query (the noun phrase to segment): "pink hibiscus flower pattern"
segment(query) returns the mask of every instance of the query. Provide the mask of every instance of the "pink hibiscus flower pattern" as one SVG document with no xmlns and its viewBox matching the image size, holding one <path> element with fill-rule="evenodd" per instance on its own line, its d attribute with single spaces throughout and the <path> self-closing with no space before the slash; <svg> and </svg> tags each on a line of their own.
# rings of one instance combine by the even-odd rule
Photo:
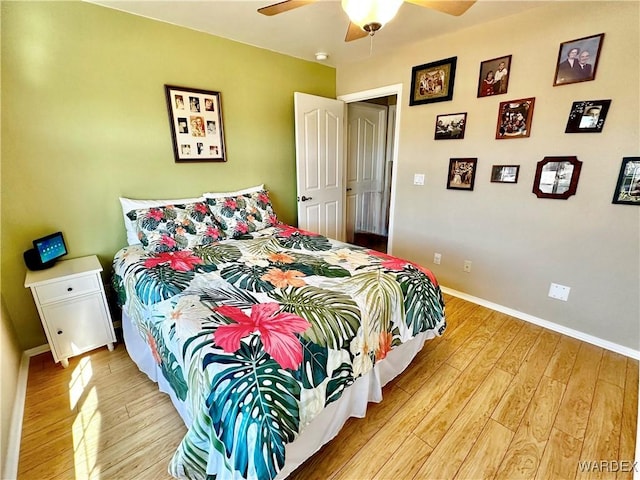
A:
<svg viewBox="0 0 640 480">
<path fill-rule="evenodd" d="M 279 229 L 278 235 L 287 238 L 296 233 L 302 235 L 315 237 L 319 236 L 318 234 L 299 229 L 295 227 L 285 225 Z"/>
<path fill-rule="evenodd" d="M 153 208 L 151 208 L 148 213 L 147 217 L 153 219 L 157 221 L 161 221 L 163 218 L 163 213 L 161 209 Z"/>
<path fill-rule="evenodd" d="M 297 369 L 301 363 L 303 357 L 302 346 L 295 334 L 303 332 L 311 325 L 304 319 L 294 314 L 283 312 L 275 314 L 281 306 L 276 303 L 253 304 L 250 317 L 237 307 L 229 306 L 216 307 L 215 311 L 235 321 L 236 323 L 219 326 L 214 334 L 214 342 L 227 353 L 236 352 L 240 347 L 241 339 L 257 331 L 259 332 L 265 350 L 282 368 Z"/>
<path fill-rule="evenodd" d="M 192 254 L 190 251 L 184 250 L 180 251 L 173 251 L 160 253 L 153 257 L 145 260 L 144 265 L 147 268 L 153 268 L 159 265 L 167 263 L 173 270 L 186 272 L 187 271 L 192 271 L 195 265 L 203 263 L 202 259 Z"/>
</svg>

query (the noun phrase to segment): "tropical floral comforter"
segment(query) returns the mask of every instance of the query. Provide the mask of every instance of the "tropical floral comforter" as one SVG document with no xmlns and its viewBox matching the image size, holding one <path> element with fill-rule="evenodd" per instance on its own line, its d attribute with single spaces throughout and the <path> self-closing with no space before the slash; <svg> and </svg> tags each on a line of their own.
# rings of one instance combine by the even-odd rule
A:
<svg viewBox="0 0 640 480">
<path fill-rule="evenodd" d="M 282 224 L 241 237 L 179 251 L 159 253 L 146 252 L 140 245 L 123 248 L 115 256 L 113 282 L 122 305 L 149 346 L 154 357 L 177 396 L 186 406 L 193 421 L 170 464 L 170 473 L 177 478 L 274 478 L 285 463 L 285 445 L 293 440 L 325 406 L 338 399 L 350 384 L 367 372 L 393 348 L 426 330 L 440 336 L 445 329 L 444 302 L 436 280 L 428 270 L 405 260 L 335 241 Z"/>
</svg>

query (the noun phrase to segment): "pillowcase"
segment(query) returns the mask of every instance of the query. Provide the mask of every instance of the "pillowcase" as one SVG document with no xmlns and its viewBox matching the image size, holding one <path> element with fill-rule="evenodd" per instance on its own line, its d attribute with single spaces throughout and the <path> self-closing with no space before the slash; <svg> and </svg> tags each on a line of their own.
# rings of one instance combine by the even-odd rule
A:
<svg viewBox="0 0 640 480">
<path fill-rule="evenodd" d="M 213 218 L 205 201 L 182 205 L 170 205 L 146 208 L 134 210 L 127 214 L 129 219 L 135 223 L 139 241 L 146 250 L 158 253 L 188 249 L 201 245 L 207 245 L 223 239 L 223 233 L 219 224 Z"/>
<path fill-rule="evenodd" d="M 210 198 L 214 198 L 233 197 L 241 195 L 253 193 L 264 190 L 264 184 L 258 185 L 241 190 L 228 192 L 209 192 L 203 193 L 203 197 L 206 199 Z"/>
<path fill-rule="evenodd" d="M 127 215 L 130 211 L 135 210 L 169 205 L 182 204 L 187 204 L 204 201 L 204 197 L 167 200 L 139 200 L 122 197 L 119 198 L 122 208 L 128 245 L 133 245 L 140 244 L 137 229 L 135 223 Z"/>
<path fill-rule="evenodd" d="M 208 198 L 207 202 L 215 220 L 219 223 L 223 230 L 226 237 L 237 238 L 245 234 L 253 232 L 276 225 L 278 221 L 272 206 L 268 191 L 264 190 L 260 190 L 252 193 L 247 193 L 235 196 L 229 196 L 217 198 Z"/>
</svg>

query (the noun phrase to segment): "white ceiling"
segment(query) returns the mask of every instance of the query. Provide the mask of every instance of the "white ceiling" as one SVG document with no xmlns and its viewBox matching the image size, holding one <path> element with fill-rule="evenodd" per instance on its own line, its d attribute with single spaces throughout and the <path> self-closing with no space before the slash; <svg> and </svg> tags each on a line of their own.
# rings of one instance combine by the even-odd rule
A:
<svg viewBox="0 0 640 480">
<path fill-rule="evenodd" d="M 257 13 L 257 9 L 278 2 L 267 0 L 258 1 L 242 0 L 86 0 L 92 3 L 208 33 L 314 62 L 316 52 L 326 52 L 330 56 L 323 63 L 333 66 L 360 61 L 427 38 L 435 37 L 461 29 L 514 14 L 549 3 L 541 0 L 480 0 L 461 16 L 456 17 L 407 3 L 402 5 L 397 16 L 372 38 L 364 38 L 347 43 L 344 39 L 349 21 L 338 0 L 323 0 L 271 17 Z"/>
</svg>

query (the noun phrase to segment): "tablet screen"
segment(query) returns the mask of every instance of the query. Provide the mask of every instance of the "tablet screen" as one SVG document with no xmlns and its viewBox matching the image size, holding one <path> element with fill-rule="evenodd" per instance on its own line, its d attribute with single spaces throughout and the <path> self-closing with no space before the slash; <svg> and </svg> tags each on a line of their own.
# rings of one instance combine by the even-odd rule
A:
<svg viewBox="0 0 640 480">
<path fill-rule="evenodd" d="M 67 254 L 66 246 L 61 232 L 58 232 L 33 241 L 34 246 L 40 256 L 41 262 L 43 263 L 47 263 Z"/>
</svg>

